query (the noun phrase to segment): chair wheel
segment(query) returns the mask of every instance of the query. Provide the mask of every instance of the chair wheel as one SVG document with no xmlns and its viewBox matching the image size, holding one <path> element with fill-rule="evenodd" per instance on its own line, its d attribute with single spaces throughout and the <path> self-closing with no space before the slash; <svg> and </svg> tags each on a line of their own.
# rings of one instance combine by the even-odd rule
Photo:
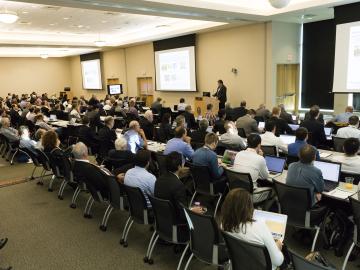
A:
<svg viewBox="0 0 360 270">
<path fill-rule="evenodd" d="M 91 219 L 93 217 L 89 214 L 84 214 L 84 218 Z"/>
<path fill-rule="evenodd" d="M 63 197 L 63 196 L 58 195 L 58 199 L 61 200 L 65 199 Z"/>
<path fill-rule="evenodd" d="M 70 203 L 70 208 L 75 209 L 76 209 L 77 205 L 76 207 L 76 204 L 72 203 L 71 205 Z"/>
<path fill-rule="evenodd" d="M 128 247 L 128 243 L 126 242 L 124 242 L 123 247 L 126 248 Z"/>
<path fill-rule="evenodd" d="M 102 225 L 98 228 L 100 228 L 100 230 L 104 232 L 107 231 L 107 227 L 104 225 Z"/>
<path fill-rule="evenodd" d="M 149 259 L 148 262 L 149 265 L 152 265 L 154 263 L 153 259 Z"/>
<path fill-rule="evenodd" d="M 144 263 L 148 263 L 149 261 L 148 257 L 147 256 L 143 258 Z"/>
<path fill-rule="evenodd" d="M 44 185 L 43 182 L 40 181 L 35 184 L 42 186 Z"/>
<path fill-rule="evenodd" d="M 53 192 L 53 189 L 52 188 L 48 188 L 48 192 Z"/>
<path fill-rule="evenodd" d="M 120 245 L 123 245 L 125 243 L 124 239 L 121 239 L 120 241 Z"/>
<path fill-rule="evenodd" d="M 34 180 L 36 178 L 34 177 L 30 177 L 30 180 Z"/>
<path fill-rule="evenodd" d="M 14 165 L 14 163 L 9 163 L 12 165 Z"/>
</svg>

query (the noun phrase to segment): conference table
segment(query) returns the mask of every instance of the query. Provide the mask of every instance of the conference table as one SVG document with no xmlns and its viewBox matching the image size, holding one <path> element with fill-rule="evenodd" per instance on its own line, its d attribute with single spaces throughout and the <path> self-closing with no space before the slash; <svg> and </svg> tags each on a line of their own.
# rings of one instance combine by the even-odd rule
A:
<svg viewBox="0 0 360 270">
<path fill-rule="evenodd" d="M 78 127 L 83 125 L 80 123 L 70 123 L 70 121 L 64 120 L 57 120 L 55 121 L 49 121 L 48 124 L 55 127 L 60 127 L 64 128 L 71 127 Z"/>
</svg>

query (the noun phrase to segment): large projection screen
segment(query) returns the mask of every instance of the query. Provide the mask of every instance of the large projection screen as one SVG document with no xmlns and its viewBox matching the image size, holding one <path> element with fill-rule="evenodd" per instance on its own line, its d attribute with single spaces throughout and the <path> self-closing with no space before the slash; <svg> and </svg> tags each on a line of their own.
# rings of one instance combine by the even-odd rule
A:
<svg viewBox="0 0 360 270">
<path fill-rule="evenodd" d="M 100 59 L 95 59 L 93 60 L 81 61 L 82 74 L 83 84 L 83 88 L 89 90 L 98 90 L 102 89 L 102 83 L 101 70 Z"/>
<path fill-rule="evenodd" d="M 334 75 L 333 92 L 354 93 L 360 92 L 360 22 L 352 22 L 354 23 L 338 24 L 336 30 L 336 43 L 335 56 Z"/>
<path fill-rule="evenodd" d="M 194 45 L 189 47 L 185 47 L 167 50 L 155 51 L 155 58 L 156 80 L 156 90 L 161 91 L 177 91 L 196 92 L 196 81 L 195 58 L 195 49 Z"/>
</svg>

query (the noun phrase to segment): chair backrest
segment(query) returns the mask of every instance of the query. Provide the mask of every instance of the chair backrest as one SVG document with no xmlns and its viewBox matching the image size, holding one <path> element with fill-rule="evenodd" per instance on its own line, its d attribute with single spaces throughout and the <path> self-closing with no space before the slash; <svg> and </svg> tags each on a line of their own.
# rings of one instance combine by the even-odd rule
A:
<svg viewBox="0 0 360 270">
<path fill-rule="evenodd" d="M 106 168 L 113 172 L 114 170 L 119 168 L 128 163 L 128 161 L 123 159 L 107 158 L 104 159 L 106 160 L 102 161 Z"/>
<path fill-rule="evenodd" d="M 343 146 L 346 139 L 347 138 L 342 138 L 334 136 L 333 139 L 334 150 L 337 152 L 344 152 L 343 150 Z"/>
<path fill-rule="evenodd" d="M 159 171 L 159 175 L 162 175 L 167 173 L 166 164 L 166 155 L 161 154 L 156 152 L 155 154 L 158 167 Z"/>
<path fill-rule="evenodd" d="M 334 268 L 331 268 L 325 267 L 311 262 L 307 260 L 301 256 L 291 251 L 290 252 L 292 258 L 293 266 L 295 270 L 330 270 Z"/>
<path fill-rule="evenodd" d="M 286 163 L 288 167 L 291 163 L 293 163 L 299 161 L 299 157 L 295 156 L 290 156 L 288 155 L 286 159 Z"/>
<path fill-rule="evenodd" d="M 190 248 L 194 255 L 200 259 L 208 263 L 213 263 L 214 246 L 220 245 L 218 244 L 224 241 L 223 240 L 217 224 L 214 218 L 211 216 L 199 214 L 192 211 L 190 209 L 184 208 L 190 234 Z"/>
<path fill-rule="evenodd" d="M 193 142 L 192 140 L 191 145 L 194 150 L 196 150 L 204 146 L 204 142 Z"/>
<path fill-rule="evenodd" d="M 191 164 L 189 164 L 191 174 L 193 178 L 195 189 L 196 191 L 200 193 L 214 195 L 214 191 L 213 187 L 212 180 L 208 167 L 206 166 Z"/>
<path fill-rule="evenodd" d="M 95 201 L 102 202 L 104 198 L 110 198 L 110 192 L 107 179 L 106 180 L 107 175 L 102 171 L 102 169 L 97 166 L 90 163 L 88 163 L 82 162 L 84 163 L 81 172 L 76 172 L 82 174 L 81 178 L 82 179 L 86 185 L 87 190 L 88 189 L 92 196 Z"/>
<path fill-rule="evenodd" d="M 288 223 L 299 226 L 303 226 L 308 225 L 309 227 L 310 221 L 310 214 L 307 218 L 307 211 L 311 208 L 312 204 L 311 194 L 309 188 L 291 186 L 274 180 L 274 187 L 279 201 L 282 214 L 288 215 Z"/>
<path fill-rule="evenodd" d="M 234 236 L 227 232 L 222 232 L 222 234 L 226 244 L 232 267 L 232 269 L 260 270 L 272 270 L 272 265 L 269 253 L 265 246 L 251 243 L 240 239 Z"/>
<path fill-rule="evenodd" d="M 265 145 L 261 145 L 261 149 L 265 156 L 266 155 L 277 156 L 277 151 L 276 146 Z"/>
<path fill-rule="evenodd" d="M 176 214 L 175 209 L 173 205 L 169 200 L 165 200 L 157 198 L 152 196 L 148 196 L 151 203 L 155 218 L 156 231 L 162 239 L 172 242 L 174 241 L 174 237 L 177 237 L 177 234 L 174 235 L 174 228 L 177 224 L 176 219 Z M 175 230 L 176 233 L 176 227 Z"/>
<path fill-rule="evenodd" d="M 36 148 L 35 150 L 37 154 L 37 157 L 39 161 L 43 167 L 46 171 L 51 171 L 51 168 L 49 159 L 47 155 L 41 150 Z"/>
<path fill-rule="evenodd" d="M 39 161 L 37 156 L 36 156 L 34 152 L 27 148 L 23 147 L 19 147 L 19 151 L 20 149 L 21 151 L 26 153 L 31 159 L 33 162 L 33 163 L 36 167 L 40 167 L 42 165 Z"/>
<path fill-rule="evenodd" d="M 148 213 L 147 202 L 143 193 L 141 189 L 137 187 L 132 187 L 124 185 L 123 186 L 128 200 L 130 212 L 131 217 L 138 223 L 143 224 L 149 224 L 148 215 Z"/>
<path fill-rule="evenodd" d="M 222 145 L 217 145 L 216 149 L 215 150 L 215 151 L 217 155 L 222 155 L 220 156 L 224 155 L 224 153 L 226 149 L 226 147 Z"/>
<path fill-rule="evenodd" d="M 245 130 L 242 128 L 238 128 L 238 135 L 243 138 L 247 138 Z"/>
<path fill-rule="evenodd" d="M 119 184 L 116 180 L 115 176 L 111 175 L 112 176 L 108 175 L 110 176 L 106 176 L 106 179 L 108 184 L 110 195 L 110 202 L 112 206 L 116 209 L 120 209 L 121 207 L 121 189 Z"/>
<path fill-rule="evenodd" d="M 248 191 L 252 194 L 253 192 L 253 182 L 250 174 L 248 173 L 241 173 L 228 169 L 226 170 L 226 174 L 229 184 L 229 188 L 230 190 L 236 188 L 242 188 Z"/>
<path fill-rule="evenodd" d="M 358 245 L 360 241 L 360 206 L 359 195 L 358 193 L 350 197 L 349 198 L 353 214 L 354 224 L 355 222 L 354 233 L 354 242 Z M 353 197 L 357 196 L 356 197 L 356 198 Z"/>
</svg>

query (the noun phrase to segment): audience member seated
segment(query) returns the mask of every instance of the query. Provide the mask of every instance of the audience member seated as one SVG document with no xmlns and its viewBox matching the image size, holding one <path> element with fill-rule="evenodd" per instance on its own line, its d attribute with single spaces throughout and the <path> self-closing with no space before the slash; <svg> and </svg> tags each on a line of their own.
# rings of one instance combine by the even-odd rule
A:
<svg viewBox="0 0 360 270">
<path fill-rule="evenodd" d="M 315 120 L 317 121 L 324 125 L 324 122 L 323 115 L 324 114 L 320 113 L 320 107 L 317 105 L 313 105 L 308 112 L 305 113 L 304 121 L 309 120 L 313 117 L 311 117 L 311 112 L 312 110 L 316 110 L 319 111 L 319 115 L 317 119 Z"/>
<path fill-rule="evenodd" d="M 89 100 L 89 105 L 88 110 L 85 115 L 88 117 L 90 123 L 90 127 L 95 128 L 100 128 L 104 126 L 101 122 L 100 117 L 99 108 L 97 104 L 95 105 L 90 105 L 90 101 Z"/>
<path fill-rule="evenodd" d="M 218 137 L 215 133 L 211 133 L 207 134 L 204 140 L 206 144 L 202 147 L 196 150 L 192 158 L 193 163 L 198 165 L 207 166 L 209 170 L 211 177 L 216 180 L 217 179 L 221 178 L 223 175 L 224 171 L 223 167 L 218 165 L 218 159 L 217 154 L 213 151 L 216 149 L 219 140 Z"/>
<path fill-rule="evenodd" d="M 197 129 L 198 127 L 198 125 L 195 120 L 194 114 L 192 113 L 192 109 L 190 105 L 187 105 L 185 108 L 185 112 L 184 112 L 181 114 L 185 117 L 186 127 L 189 129 Z"/>
<path fill-rule="evenodd" d="M 227 121 L 224 126 L 226 131 L 226 133 L 222 134 L 219 139 L 220 143 L 224 146 L 233 149 L 244 149 L 246 148 L 246 144 L 244 139 L 238 135 L 238 131 L 233 121 Z"/>
<path fill-rule="evenodd" d="M 191 138 L 193 142 L 199 143 L 203 143 L 206 135 L 208 133 L 207 131 L 209 124 L 208 120 L 206 119 L 202 119 L 199 123 L 199 129 L 191 132 L 190 135 Z"/>
<path fill-rule="evenodd" d="M 236 154 L 233 169 L 236 171 L 243 173 L 250 173 L 255 189 L 257 186 L 257 179 L 268 179 L 269 173 L 263 153 L 261 150 L 261 137 L 257 134 L 250 134 L 247 140 L 248 145 L 247 149 Z"/>
<path fill-rule="evenodd" d="M 339 156 L 335 156 L 332 161 L 338 162 L 342 164 L 341 169 L 343 172 L 356 174 L 360 174 L 360 156 L 358 155 L 359 149 L 359 139 L 355 138 L 350 138 L 346 139 L 343 146 L 344 152 L 346 154 Z"/>
<path fill-rule="evenodd" d="M 294 124 L 294 122 L 291 114 L 286 111 L 285 106 L 284 104 L 280 104 L 279 107 L 281 112 L 280 113 L 280 118 L 284 120 L 289 124 Z"/>
<path fill-rule="evenodd" d="M 253 215 L 254 209 L 252 197 L 248 191 L 238 188 L 239 189 L 234 189 L 229 192 L 225 199 L 221 209 L 221 226 L 223 230 L 230 233 L 235 237 L 247 242 L 265 246 L 271 259 L 272 269 L 276 269 L 284 263 L 284 256 L 282 253 L 283 243 L 279 240 L 275 240 L 266 223 L 260 220 L 254 220 Z"/>
<path fill-rule="evenodd" d="M 36 150 L 35 152 L 36 144 L 37 144 L 34 140 L 30 139 L 30 136 L 28 128 L 25 126 L 20 126 L 19 130 L 20 140 L 19 146 L 22 148 L 24 148 L 30 151 L 35 155 L 37 155 Z"/>
<path fill-rule="evenodd" d="M 19 114 L 19 109 L 17 105 L 18 104 L 12 104 L 11 108 L 9 112 L 9 113 L 11 124 L 14 127 L 18 127 L 18 126 L 21 122 L 21 118 Z"/>
<path fill-rule="evenodd" d="M 179 176 L 181 171 L 183 168 L 182 161 L 182 157 L 180 153 L 176 152 L 170 152 L 166 157 L 166 167 L 167 173 L 159 176 L 155 183 L 155 192 L 154 190 L 155 197 L 165 200 L 170 200 L 177 212 L 176 216 L 179 222 L 187 222 L 184 215 L 183 206 L 188 206 L 188 199 L 186 193 L 186 188 L 183 182 L 181 181 Z"/>
<path fill-rule="evenodd" d="M 42 150 L 43 150 L 42 139 L 43 136 L 46 132 L 46 130 L 40 128 L 35 132 L 36 148 Z"/>
<path fill-rule="evenodd" d="M 240 128 L 244 129 L 246 136 L 248 136 L 252 133 L 259 133 L 258 124 L 256 120 L 253 118 L 256 116 L 256 112 L 252 109 L 251 109 L 246 112 L 248 113 L 241 117 L 236 120 L 236 126 L 238 129 Z"/>
<path fill-rule="evenodd" d="M 336 136 L 342 138 L 355 138 L 360 139 L 359 121 L 359 117 L 355 115 L 351 116 L 348 118 L 349 126 L 338 129 Z"/>
<path fill-rule="evenodd" d="M 104 121 L 105 125 L 104 127 L 99 130 L 98 134 L 98 138 L 101 143 L 100 142 L 100 147 L 99 152 L 100 158 L 105 158 L 110 150 L 115 148 L 114 147 L 114 143 L 117 138 L 116 132 L 117 131 L 113 130 L 114 124 L 114 118 L 111 116 L 107 116 Z"/>
<path fill-rule="evenodd" d="M 154 196 L 154 191 L 156 179 L 154 175 L 147 171 L 150 163 L 151 155 L 150 151 L 144 150 L 140 150 L 136 153 L 135 160 L 135 168 L 130 169 L 126 172 L 124 180 L 124 184 L 131 187 L 137 187 L 141 189 L 147 201 L 148 207 L 151 208 L 151 204 L 147 196 L 148 195 Z"/>
<path fill-rule="evenodd" d="M 94 129 L 90 128 L 90 124 L 89 119 L 86 115 L 82 118 L 82 124 L 78 129 L 78 134 L 80 141 L 81 141 L 87 146 L 91 148 L 92 152 L 92 154 L 98 153 L 99 148 L 99 144 L 100 142 L 98 137 Z"/>
<path fill-rule="evenodd" d="M 225 124 L 226 114 L 225 109 L 220 109 L 218 113 L 218 120 L 216 120 L 214 124 L 213 129 L 212 131 L 221 135 L 225 133 L 226 131 L 224 126 Z"/>
<path fill-rule="evenodd" d="M 157 114 L 161 112 L 162 106 L 162 98 L 158 97 L 155 102 L 152 103 L 151 108 L 154 112 L 154 113 L 158 113 Z"/>
<path fill-rule="evenodd" d="M 135 154 L 139 149 L 148 147 L 147 146 L 147 139 L 145 135 L 144 130 L 140 128 L 140 125 L 138 121 L 131 121 L 129 125 L 129 129 L 124 135 L 127 141 L 128 148 L 131 152 Z"/>
<path fill-rule="evenodd" d="M 135 154 L 134 154 L 129 150 L 128 149 L 128 145 L 126 140 L 123 136 L 115 140 L 115 149 L 111 149 L 108 154 L 108 157 L 112 159 L 114 159 L 123 160 L 124 164 L 129 163 L 134 163 L 135 158 Z"/>
<path fill-rule="evenodd" d="M 181 154 L 183 158 L 183 162 L 185 158 L 187 159 L 191 159 L 194 153 L 194 151 L 191 146 L 191 138 L 187 136 L 187 132 L 185 128 L 181 127 L 177 127 L 175 130 L 174 134 L 174 138 L 168 141 L 165 148 L 164 153 L 164 155 L 168 155 L 172 152 L 177 152 Z"/>
<path fill-rule="evenodd" d="M 296 131 L 295 133 L 296 139 L 294 143 L 288 145 L 288 155 L 294 157 L 298 157 L 299 155 L 300 150 L 303 146 L 307 145 L 308 136 L 308 132 L 306 128 L 302 127 L 299 127 Z M 316 150 L 316 160 L 320 160 L 320 158 L 319 151 L 313 146 Z"/>
<path fill-rule="evenodd" d="M 353 108 L 352 106 L 348 106 L 345 108 L 345 112 L 337 115 L 333 120 L 334 122 L 338 122 L 347 123 L 349 122 L 349 119 L 352 115 L 353 117 Z"/>
<path fill-rule="evenodd" d="M 231 107 L 231 103 L 229 102 L 228 101 L 225 105 L 225 111 L 226 117 L 225 119 L 226 121 L 236 121 L 236 119 L 234 120 L 233 117 L 233 108 Z"/>
<path fill-rule="evenodd" d="M 241 107 L 237 107 L 233 109 L 233 121 L 237 121 L 237 119 L 246 115 L 247 113 L 246 105 L 246 101 L 241 101 L 240 106 Z"/>
<path fill-rule="evenodd" d="M 72 105 L 72 110 L 70 112 L 70 117 L 76 119 L 76 120 L 80 120 L 81 118 L 80 111 L 80 107 L 78 103 L 77 102 L 73 102 Z"/>
<path fill-rule="evenodd" d="M 266 108 L 265 104 L 260 104 L 258 109 L 256 111 L 256 116 L 259 117 L 263 118 L 264 122 L 265 121 L 272 116 L 271 115 L 271 114 L 269 110 L 267 109 Z"/>
<path fill-rule="evenodd" d="M 321 199 L 321 194 L 324 189 L 324 182 L 322 173 L 320 169 L 316 168 L 313 164 L 313 162 L 316 158 L 316 150 L 313 146 L 309 145 L 304 145 L 300 150 L 299 157 L 300 161 L 290 164 L 289 167 L 286 180 L 286 184 L 294 186 L 301 187 L 309 188 L 311 194 L 312 200 L 313 205 Z"/>
<path fill-rule="evenodd" d="M 180 102 L 177 107 L 177 109 L 180 113 L 180 111 L 185 111 L 185 109 L 187 106 L 186 102 L 185 104 L 185 100 L 184 98 L 180 98 Z"/>
<path fill-rule="evenodd" d="M 320 145 L 325 145 L 326 143 L 326 137 L 324 129 L 324 126 L 318 119 L 320 115 L 319 107 L 317 106 L 313 106 L 310 110 L 309 115 L 309 119 L 303 121 L 301 125 L 301 126 L 306 128 L 311 135 L 311 142 L 309 139 L 309 143 L 316 147 Z"/>
<path fill-rule="evenodd" d="M 158 133 L 159 137 L 158 139 L 162 142 L 166 142 L 172 138 L 173 138 L 173 132 L 172 127 L 170 122 L 171 118 L 171 116 L 169 113 L 165 113 L 162 118 L 161 122 L 159 126 Z"/>
<path fill-rule="evenodd" d="M 139 118 L 141 119 L 139 121 L 141 129 L 144 130 L 145 135 L 147 139 L 152 140 L 154 137 L 154 129 L 153 118 L 153 114 L 151 110 L 147 110 L 144 114 L 144 116 Z"/>
<path fill-rule="evenodd" d="M 131 99 L 129 103 L 129 107 L 127 113 L 130 114 L 134 115 L 137 119 L 139 117 L 138 112 L 138 111 L 135 106 L 136 104 L 135 100 L 133 99 Z"/>
<path fill-rule="evenodd" d="M 106 112 L 111 110 L 112 106 L 111 105 L 111 101 L 110 100 L 106 100 L 105 103 L 104 107 L 103 108 L 104 112 L 105 110 Z"/>
<path fill-rule="evenodd" d="M 100 103 L 96 96 L 97 95 L 91 95 L 93 96 L 89 99 L 88 104 L 89 106 L 98 107 L 96 106 Z"/>
<path fill-rule="evenodd" d="M 44 121 L 44 117 L 43 114 L 39 113 L 41 114 L 36 115 L 35 120 L 34 118 L 35 122 L 35 126 L 37 126 L 39 128 L 45 129 L 47 131 L 55 129 L 52 127 Z"/>
<path fill-rule="evenodd" d="M 260 135 L 261 139 L 261 145 L 266 146 L 275 146 L 277 150 L 278 154 L 280 149 L 282 153 L 287 153 L 287 145 L 283 142 L 281 138 L 275 136 L 277 127 L 276 128 L 276 123 L 274 120 L 270 119 L 265 123 L 265 133 Z"/>
<path fill-rule="evenodd" d="M 292 134 L 293 132 L 293 131 L 285 120 L 280 118 L 280 108 L 278 107 L 274 107 L 272 111 L 272 116 L 268 119 L 271 120 L 275 121 L 276 125 L 276 136 L 278 136 L 281 134 Z"/>
<path fill-rule="evenodd" d="M 27 120 L 33 122 L 34 124 L 34 119 L 36 115 L 35 110 L 35 106 L 31 106 L 29 109 L 29 111 L 26 116 L 26 118 Z"/>
<path fill-rule="evenodd" d="M 0 134 L 4 135 L 10 142 L 15 142 L 20 140 L 20 138 L 17 130 L 11 127 L 10 126 L 10 119 L 6 117 L 2 117 L 1 119 L 1 123 Z"/>
<path fill-rule="evenodd" d="M 214 122 L 215 124 L 216 117 L 212 110 L 213 110 L 213 105 L 211 104 L 207 104 L 207 111 L 205 115 L 205 117 L 208 121 L 210 126 L 213 126 Z"/>
</svg>

